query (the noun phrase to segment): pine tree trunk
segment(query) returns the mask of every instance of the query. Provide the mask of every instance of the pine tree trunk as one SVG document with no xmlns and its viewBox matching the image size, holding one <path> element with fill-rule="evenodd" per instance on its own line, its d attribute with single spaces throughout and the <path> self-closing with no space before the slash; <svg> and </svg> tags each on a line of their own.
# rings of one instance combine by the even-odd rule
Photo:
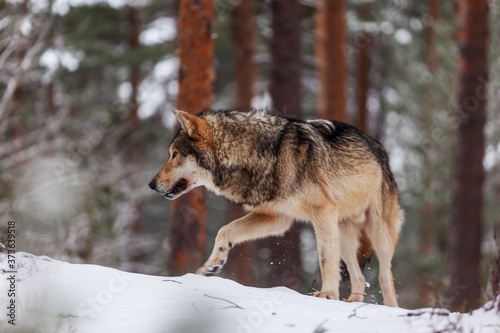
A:
<svg viewBox="0 0 500 333">
<path fill-rule="evenodd" d="M 255 68 L 253 59 L 255 46 L 254 41 L 254 0 L 246 0 L 238 2 L 233 11 L 233 42 L 235 47 L 236 67 L 236 89 L 235 108 L 242 110 L 247 110 L 251 108 L 251 102 L 254 95 L 255 73 Z M 257 241 L 237 244 L 230 252 L 226 269 L 231 275 L 232 279 L 244 285 L 255 285 L 255 273 L 258 262 L 257 251 Z M 244 211 L 241 205 L 230 203 L 227 216 L 228 222 L 234 221 L 244 215 Z"/>
<path fill-rule="evenodd" d="M 26 55 L 26 47 L 28 41 L 26 37 L 21 37 L 19 41 L 19 46 L 17 52 L 18 63 L 19 69 Z M 22 100 L 22 78 L 20 78 L 16 85 L 13 97 L 15 105 L 15 108 L 18 108 Z M 19 20 L 25 20 L 28 13 L 28 0 L 24 0 L 20 3 L 19 14 Z"/>
<path fill-rule="evenodd" d="M 140 203 L 134 194 L 137 190 L 139 182 L 138 175 L 140 174 L 141 150 L 135 142 L 131 142 L 130 148 L 126 157 L 127 161 L 128 184 L 130 188 L 129 194 L 127 194 L 127 203 L 129 211 L 129 222 L 128 238 L 129 246 L 127 246 L 127 256 L 129 263 L 129 270 L 135 272 L 140 272 L 140 263 L 144 261 L 144 253 L 141 249 Z M 133 131 L 139 130 L 138 103 L 138 93 L 140 81 L 140 65 L 134 63 L 129 68 L 129 80 L 131 87 L 131 93 L 128 104 L 128 121 L 130 129 Z M 139 46 L 139 36 L 140 26 L 138 9 L 134 7 L 127 7 L 126 13 L 129 31 L 128 42 L 128 46 L 131 53 L 136 52 Z"/>
<path fill-rule="evenodd" d="M 45 108 L 45 112 L 47 116 L 51 115 L 53 114 L 55 109 L 54 98 L 54 81 L 49 81 L 51 82 L 48 82 L 45 88 L 45 101 L 46 99 Z"/>
<path fill-rule="evenodd" d="M 420 238 L 419 243 L 421 253 L 427 255 L 433 252 L 435 248 L 434 244 L 435 236 L 439 229 L 435 227 L 436 209 L 432 201 L 424 197 L 424 201 L 420 209 L 419 234 Z M 436 27 L 439 10 L 439 0 L 430 0 L 428 10 L 429 24 L 427 27 L 426 56 L 427 68 L 431 76 L 435 74 L 437 63 L 436 47 L 435 43 L 436 37 Z M 432 114 L 435 110 L 434 91 L 429 88 L 426 92 L 426 106 L 422 113 L 423 127 L 422 131 L 425 137 L 432 137 Z M 419 281 L 419 299 L 418 303 L 424 306 L 429 304 L 435 297 L 435 288 L 426 280 Z M 433 180 L 433 172 L 432 168 L 423 168 L 421 177 L 423 186 L 426 190 L 431 187 Z M 427 149 L 422 150 L 422 155 L 423 165 L 431 165 L 431 156 L 432 150 L 436 149 L 435 144 L 429 143 Z"/>
<path fill-rule="evenodd" d="M 319 95 L 318 99 L 319 117 L 326 119 L 332 119 L 346 122 L 346 86 L 347 74 L 346 45 L 346 7 L 345 0 L 319 0 L 316 16 L 316 46 L 317 66 L 319 81 Z"/>
<path fill-rule="evenodd" d="M 428 28 L 427 26 L 426 60 L 429 73 L 434 74 L 436 70 L 437 63 L 435 42 L 436 36 L 436 27 L 438 16 L 439 0 L 430 0 L 428 12 L 430 21 Z M 435 210 L 431 202 L 424 202 L 421 208 L 422 219 L 420 223 L 420 234 L 421 238 L 420 245 L 422 253 L 430 253 L 432 247 L 431 236 L 433 232 L 432 224 L 432 220 Z M 429 90 L 427 92 L 426 101 L 427 107 L 423 114 L 423 122 L 425 129 L 424 129 L 426 137 L 430 137 L 432 128 L 432 113 L 435 107 L 435 102 L 433 98 L 434 92 Z M 431 171 L 426 169 L 422 176 L 424 188 L 429 188 L 432 182 Z M 432 162 L 429 161 L 428 152 L 424 151 L 423 153 L 424 165 L 428 165 Z"/>
<path fill-rule="evenodd" d="M 358 53 L 357 54 L 358 58 L 357 81 L 357 99 L 358 103 L 357 122 L 357 127 L 364 132 L 368 132 L 368 117 L 367 102 L 368 92 L 370 85 L 369 79 L 370 61 L 370 50 L 371 38 L 369 34 L 363 32 L 358 36 L 356 45 Z"/>
<path fill-rule="evenodd" d="M 483 167 L 484 143 L 484 129 L 486 118 L 488 67 L 487 53 L 488 49 L 488 21 L 489 7 L 488 0 L 462 0 L 460 10 L 461 23 L 459 35 L 460 47 L 460 54 L 457 101 L 457 117 L 458 125 L 456 140 L 453 180 L 451 234 L 451 284 L 449 290 L 453 308 L 468 311 L 477 306 L 480 299 L 480 288 L 481 276 L 480 272 L 481 254 L 480 250 L 482 231 L 482 205 L 484 172 Z"/>
<path fill-rule="evenodd" d="M 12 108 L 16 111 L 14 115 L 10 120 L 10 131 L 12 134 L 12 140 L 17 143 L 14 148 L 16 152 L 20 152 L 23 146 L 22 133 L 22 127 L 20 114 L 19 109 L 20 111 L 22 107 L 23 93 L 23 77 L 21 76 L 17 82 L 14 90 L 13 97 L 13 104 Z M 22 36 L 19 40 L 19 46 L 17 52 L 18 69 L 22 67 L 22 63 L 26 55 L 26 52 L 28 40 L 26 37 Z M 27 18 L 28 12 L 28 0 L 23 0 L 23 2 L 19 4 L 19 15 L 18 20 L 23 20 Z"/>
<path fill-rule="evenodd" d="M 254 36 L 255 32 L 254 21 L 254 0 L 247 0 L 238 2 L 233 11 L 233 20 L 232 24 L 233 36 L 233 42 L 235 47 L 236 67 L 236 89 L 235 108 L 243 110 L 250 109 L 252 100 L 254 96 L 254 88 L 256 72 L 254 61 L 255 45 Z"/>
<path fill-rule="evenodd" d="M 128 113 L 129 122 L 133 129 L 137 128 L 139 124 L 138 111 L 138 91 L 140 80 L 140 68 L 138 64 L 132 64 L 130 67 L 129 79 L 131 86 L 131 94 L 129 100 L 129 115 Z M 139 46 L 139 27 L 138 10 L 132 6 L 127 9 L 127 17 L 130 31 L 129 36 L 129 51 L 134 52 Z"/>
<path fill-rule="evenodd" d="M 368 108 L 367 104 L 368 98 L 368 92 L 370 88 L 370 74 L 371 60 L 370 56 L 373 40 L 373 36 L 366 32 L 362 32 L 358 36 L 355 44 L 357 53 L 358 64 L 357 73 L 357 99 L 358 105 L 356 126 L 361 130 L 367 133 L 369 132 Z M 360 239 L 360 246 L 358 250 L 357 258 L 359 263 L 363 269 L 370 260 L 374 251 L 370 241 L 365 232 L 362 232 Z M 370 20 L 371 5 L 367 4 L 359 8 L 358 11 L 359 18 L 364 21 Z M 348 110 L 344 110 L 345 114 Z"/>
<path fill-rule="evenodd" d="M 427 65 L 430 72 L 435 72 L 437 65 L 437 57 L 435 45 L 436 35 L 436 27 L 439 11 L 439 0 L 430 0 L 429 5 L 429 12 L 430 24 L 427 30 Z"/>
<path fill-rule="evenodd" d="M 272 23 L 273 36 L 271 40 L 271 54 L 272 60 L 270 90 L 274 111 L 285 116 L 297 118 L 301 118 L 301 98 L 300 94 L 301 88 L 300 71 L 301 67 L 300 48 L 300 3 L 296 0 L 273 0 L 270 2 L 272 15 Z"/>
<path fill-rule="evenodd" d="M 289 117 L 301 118 L 301 80 L 300 71 L 301 67 L 300 48 L 300 5 L 298 0 L 272 0 L 271 4 L 273 36 L 271 42 L 272 64 L 270 90 L 273 103 L 273 109 L 277 112 Z M 272 265 L 270 271 L 270 281 L 272 286 L 285 286 L 297 290 L 301 287 L 301 275 L 300 224 L 295 223 L 289 231 L 282 237 L 271 237 L 268 244 L 270 244 Z"/>
<path fill-rule="evenodd" d="M 212 82 L 214 78 L 214 73 L 212 68 L 213 58 L 213 42 L 212 37 L 214 21 L 214 0 L 181 0 L 179 5 L 178 40 L 180 66 L 178 75 L 179 91 L 176 108 L 194 113 L 199 113 L 208 108 L 212 97 Z M 194 271 L 203 264 L 205 241 L 205 227 L 206 219 L 205 196 L 203 189 L 197 188 L 172 202 L 172 214 L 170 224 L 170 235 L 169 239 L 170 251 L 170 274 L 181 274 Z"/>
<path fill-rule="evenodd" d="M 392 59 L 392 52 L 387 39 L 385 36 L 378 36 L 373 39 L 375 49 L 377 50 L 376 55 L 372 56 L 372 64 L 373 72 L 375 72 L 378 79 L 372 82 L 373 89 L 377 92 L 379 105 L 379 111 L 377 115 L 374 128 L 372 130 L 373 135 L 377 140 L 382 141 L 385 127 L 386 109 L 386 103 L 383 94 L 384 89 L 387 85 L 386 81 L 388 76 L 388 72 L 391 67 Z"/>
</svg>

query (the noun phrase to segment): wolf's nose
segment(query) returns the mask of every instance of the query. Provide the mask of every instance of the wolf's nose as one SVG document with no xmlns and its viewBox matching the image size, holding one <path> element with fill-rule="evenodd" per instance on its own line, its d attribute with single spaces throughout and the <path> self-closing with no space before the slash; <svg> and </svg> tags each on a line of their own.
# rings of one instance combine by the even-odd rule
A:
<svg viewBox="0 0 500 333">
<path fill-rule="evenodd" d="M 149 187 L 154 190 L 155 190 L 156 186 L 156 179 L 154 179 L 149 183 Z"/>
</svg>

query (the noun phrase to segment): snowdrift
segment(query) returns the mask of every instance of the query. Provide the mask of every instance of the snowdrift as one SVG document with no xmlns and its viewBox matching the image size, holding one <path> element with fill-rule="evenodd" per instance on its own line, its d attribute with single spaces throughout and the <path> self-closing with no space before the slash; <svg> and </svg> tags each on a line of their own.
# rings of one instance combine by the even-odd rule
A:
<svg viewBox="0 0 500 333">
<path fill-rule="evenodd" d="M 0 332 L 90 332 L 94 333 L 129 332 L 183 332 L 229 332 L 280 332 L 398 332 L 500 332 L 499 299 L 467 314 L 451 313 L 443 309 L 431 309 L 409 310 L 362 303 L 349 303 L 322 299 L 300 294 L 283 287 L 266 289 L 246 287 L 229 280 L 216 277 L 206 277 L 189 274 L 179 277 L 165 277 L 134 274 L 100 266 L 72 264 L 19 252 L 16 256 L 16 273 L 11 273 L 6 254 L 0 254 Z"/>
</svg>

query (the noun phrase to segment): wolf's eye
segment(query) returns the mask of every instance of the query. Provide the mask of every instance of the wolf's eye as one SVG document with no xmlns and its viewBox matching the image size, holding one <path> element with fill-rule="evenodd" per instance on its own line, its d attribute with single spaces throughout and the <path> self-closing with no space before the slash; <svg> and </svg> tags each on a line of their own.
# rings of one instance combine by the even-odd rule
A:
<svg viewBox="0 0 500 333">
<path fill-rule="evenodd" d="M 172 154 L 172 159 L 175 159 L 177 155 L 177 153 L 175 150 Z"/>
</svg>

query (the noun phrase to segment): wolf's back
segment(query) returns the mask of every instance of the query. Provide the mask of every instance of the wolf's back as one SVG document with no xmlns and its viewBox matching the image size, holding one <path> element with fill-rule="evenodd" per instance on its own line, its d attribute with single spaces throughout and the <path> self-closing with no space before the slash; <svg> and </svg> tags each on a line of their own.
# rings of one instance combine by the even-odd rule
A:
<svg viewBox="0 0 500 333">
<path fill-rule="evenodd" d="M 317 183 L 325 180 L 318 176 L 322 174 L 343 175 L 355 172 L 368 163 L 377 162 L 381 169 L 383 177 L 382 191 L 388 194 L 397 195 L 397 187 L 390 169 L 388 156 L 381 144 L 376 140 L 351 125 L 335 121 L 323 120 L 314 120 L 304 121 L 269 115 L 262 111 L 241 112 L 237 111 L 210 111 L 202 114 L 212 127 L 217 154 L 212 166 L 216 185 L 231 192 L 230 199 L 244 204 L 255 205 L 285 197 L 295 192 L 308 183 Z"/>
<path fill-rule="evenodd" d="M 397 191 L 397 186 L 390 168 L 389 162 L 389 158 L 386 151 L 380 142 L 355 127 L 348 124 L 336 121 L 322 120 L 312 120 L 307 122 L 313 126 L 321 135 L 326 142 L 330 145 L 331 149 L 337 152 L 341 152 L 351 163 L 358 163 L 373 157 L 381 167 L 383 176 L 383 185 L 386 191 L 392 192 Z"/>
</svg>

